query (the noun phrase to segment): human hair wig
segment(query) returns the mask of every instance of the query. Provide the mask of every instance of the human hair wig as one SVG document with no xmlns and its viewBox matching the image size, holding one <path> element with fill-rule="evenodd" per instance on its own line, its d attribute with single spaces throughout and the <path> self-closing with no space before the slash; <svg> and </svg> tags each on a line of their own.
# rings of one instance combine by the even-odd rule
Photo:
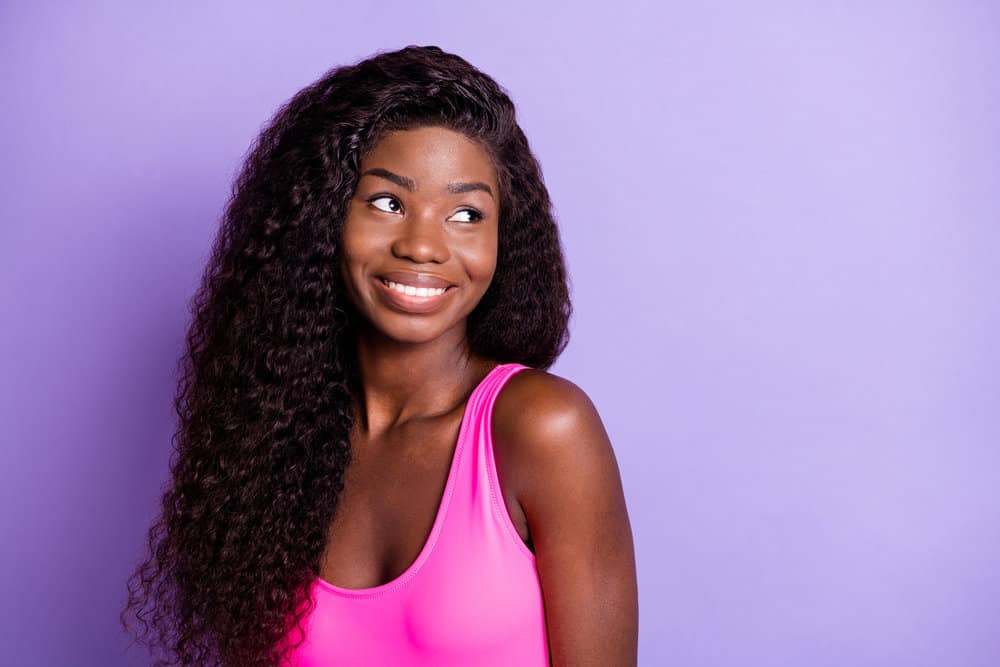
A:
<svg viewBox="0 0 1000 667">
<path fill-rule="evenodd" d="M 489 288 L 467 319 L 468 348 L 478 356 L 548 369 L 568 343 L 569 285 L 558 233 L 540 167 L 515 117 L 515 107 L 503 88 L 464 59 L 434 46 L 411 46 L 392 52 L 381 52 L 357 64 L 333 68 L 280 107 L 244 157 L 195 297 L 173 405 L 179 417 L 170 464 L 171 482 L 162 495 L 161 513 L 148 532 L 148 556 L 128 578 L 128 601 L 120 616 L 124 629 L 161 654 L 155 665 L 226 665 L 244 667 L 281 664 L 285 639 L 310 610 L 307 587 L 316 576 L 352 454 L 349 439 L 353 423 L 351 402 L 358 389 L 354 314 L 338 273 L 339 241 L 345 216 L 358 183 L 360 161 L 387 132 L 431 125 L 448 127 L 481 144 L 495 164 L 500 193 L 497 268 Z"/>
</svg>

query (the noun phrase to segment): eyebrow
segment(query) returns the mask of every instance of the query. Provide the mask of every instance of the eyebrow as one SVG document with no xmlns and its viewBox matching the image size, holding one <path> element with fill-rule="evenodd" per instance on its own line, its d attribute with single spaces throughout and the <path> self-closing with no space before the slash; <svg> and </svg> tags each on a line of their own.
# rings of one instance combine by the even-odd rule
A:
<svg viewBox="0 0 1000 667">
<path fill-rule="evenodd" d="M 388 180 L 410 191 L 414 191 L 416 186 L 413 180 L 407 177 L 396 174 L 388 170 L 381 168 L 374 168 L 364 171 L 361 176 L 370 175 L 380 177 Z M 457 194 L 479 190 L 483 191 L 495 198 L 492 190 L 489 185 L 481 182 L 453 182 L 448 184 L 447 188 L 450 193 Z"/>
</svg>

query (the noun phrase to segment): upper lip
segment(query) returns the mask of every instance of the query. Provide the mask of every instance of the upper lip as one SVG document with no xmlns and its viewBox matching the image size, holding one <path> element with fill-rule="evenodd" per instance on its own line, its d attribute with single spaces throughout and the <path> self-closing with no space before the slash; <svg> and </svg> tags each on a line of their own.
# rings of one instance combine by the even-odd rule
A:
<svg viewBox="0 0 1000 667">
<path fill-rule="evenodd" d="M 415 287 L 434 288 L 447 288 L 454 285 L 443 278 L 429 274 L 406 271 L 392 271 L 378 276 L 379 278 L 397 283 Z"/>
</svg>

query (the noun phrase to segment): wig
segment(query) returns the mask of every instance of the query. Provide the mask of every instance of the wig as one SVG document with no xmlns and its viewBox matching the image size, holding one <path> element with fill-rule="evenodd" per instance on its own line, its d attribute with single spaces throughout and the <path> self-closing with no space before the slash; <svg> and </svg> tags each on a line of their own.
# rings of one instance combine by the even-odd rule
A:
<svg viewBox="0 0 1000 667">
<path fill-rule="evenodd" d="M 358 323 L 337 272 L 342 224 L 359 179 L 359 162 L 387 132 L 431 125 L 450 128 L 481 144 L 495 164 L 500 192 L 497 267 L 491 285 L 466 321 L 470 352 L 501 363 L 516 362 L 546 370 L 566 347 L 572 308 L 560 240 L 541 170 L 515 117 L 515 107 L 502 87 L 462 58 L 432 46 L 410 46 L 394 52 L 381 52 L 357 64 L 333 68 L 281 106 L 245 155 L 198 289 L 190 302 L 191 316 L 173 404 L 179 419 L 170 463 L 171 483 L 162 495 L 161 514 L 148 531 L 148 555 L 128 579 L 128 601 L 120 616 L 124 629 L 161 654 L 155 665 L 278 665 L 284 659 L 284 640 L 312 608 L 307 587 L 317 575 L 351 455 L 352 398 L 359 389 L 354 342 Z"/>
</svg>

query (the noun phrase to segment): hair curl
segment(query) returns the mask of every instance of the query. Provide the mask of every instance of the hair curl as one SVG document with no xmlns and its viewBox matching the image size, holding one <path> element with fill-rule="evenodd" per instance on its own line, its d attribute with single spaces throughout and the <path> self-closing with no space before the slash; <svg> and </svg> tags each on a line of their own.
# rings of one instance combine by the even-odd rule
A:
<svg viewBox="0 0 1000 667">
<path fill-rule="evenodd" d="M 228 202 L 200 286 L 190 304 L 192 313 L 174 404 L 179 420 L 171 464 L 172 485 L 162 495 L 161 515 L 148 531 L 148 557 L 128 578 L 128 601 L 119 618 L 129 633 L 131 614 L 142 623 L 141 643 L 165 649 L 157 665 L 277 665 L 284 659 L 285 639 L 311 609 L 307 586 L 316 577 L 351 455 L 352 400 L 358 386 L 354 341 L 356 322 L 337 270 L 341 227 L 358 181 L 359 163 L 386 132 L 430 125 L 449 127 L 480 143 L 494 162 L 500 190 L 497 266 L 492 283 L 466 322 L 470 351 L 482 357 L 547 369 L 566 346 L 572 305 L 559 237 L 539 165 L 515 117 L 515 107 L 502 87 L 463 59 L 433 46 L 410 46 L 394 52 L 381 52 L 357 64 L 333 68 L 281 106 L 247 153 Z"/>
</svg>

